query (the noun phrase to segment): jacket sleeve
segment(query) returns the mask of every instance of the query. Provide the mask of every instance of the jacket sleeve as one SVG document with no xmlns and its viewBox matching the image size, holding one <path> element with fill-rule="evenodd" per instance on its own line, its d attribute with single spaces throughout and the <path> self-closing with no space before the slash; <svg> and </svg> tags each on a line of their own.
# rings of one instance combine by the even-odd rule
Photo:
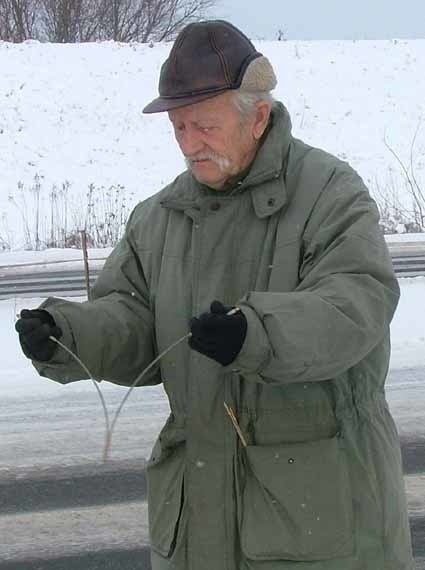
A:
<svg viewBox="0 0 425 570">
<path fill-rule="evenodd" d="M 248 319 L 248 333 L 243 348 L 231 368 L 240 370 L 248 380 L 271 383 L 319 381 L 334 378 L 360 361 L 388 334 L 391 320 L 399 299 L 399 288 L 385 241 L 380 229 L 378 210 L 359 176 L 352 170 L 335 171 L 319 197 L 306 225 L 301 246 L 302 250 L 298 287 L 292 292 L 250 292 L 239 304 Z"/>
<path fill-rule="evenodd" d="M 130 217 L 125 236 L 110 255 L 92 290 L 92 301 L 81 303 L 52 298 L 46 300 L 40 307 L 50 312 L 63 332 L 62 343 L 73 351 L 87 367 L 96 380 L 108 380 L 118 384 L 131 385 L 144 368 L 155 358 L 154 320 L 149 301 L 149 293 L 143 269 L 136 254 L 131 235 L 132 218 Z M 87 374 L 65 350 L 59 347 L 52 359 L 47 362 L 32 362 L 40 374 L 57 381 L 65 383 L 87 378 Z M 160 384 L 159 368 L 154 369 L 142 380 L 141 385 Z"/>
</svg>

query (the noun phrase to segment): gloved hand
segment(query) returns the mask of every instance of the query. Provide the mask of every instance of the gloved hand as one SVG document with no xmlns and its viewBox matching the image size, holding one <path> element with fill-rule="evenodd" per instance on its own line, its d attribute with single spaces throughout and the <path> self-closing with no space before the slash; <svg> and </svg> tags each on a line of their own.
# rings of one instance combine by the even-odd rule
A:
<svg viewBox="0 0 425 570">
<path fill-rule="evenodd" d="M 226 315 L 233 307 L 226 306 L 218 301 L 213 301 L 210 307 L 210 312 L 201 315 L 190 320 L 190 328 L 192 335 L 189 339 L 189 346 L 193 349 L 218 362 L 223 365 L 227 365 L 233 362 L 239 353 L 244 343 L 247 331 L 247 320 L 243 313 L 239 310 L 231 315 Z"/>
<path fill-rule="evenodd" d="M 62 335 L 62 330 L 56 324 L 54 319 L 49 312 L 42 309 L 31 310 L 23 309 L 20 314 L 20 318 L 15 324 L 15 328 L 19 335 L 20 344 L 25 355 L 32 360 L 45 361 L 50 360 L 57 348 L 57 344 L 50 340 L 48 336 L 53 336 L 59 339 Z"/>
</svg>

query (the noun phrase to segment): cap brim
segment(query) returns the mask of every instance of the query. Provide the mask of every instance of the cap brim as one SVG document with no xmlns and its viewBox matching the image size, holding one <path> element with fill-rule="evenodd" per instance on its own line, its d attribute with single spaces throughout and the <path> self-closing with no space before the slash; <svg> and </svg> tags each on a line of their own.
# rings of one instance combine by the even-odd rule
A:
<svg viewBox="0 0 425 570">
<path fill-rule="evenodd" d="M 225 88 L 220 90 L 209 93 L 205 93 L 191 96 L 174 98 L 168 98 L 159 97 L 152 101 L 152 102 L 145 106 L 142 112 L 145 114 L 158 113 L 167 111 L 190 105 L 212 98 L 229 90 L 229 88 Z"/>
</svg>

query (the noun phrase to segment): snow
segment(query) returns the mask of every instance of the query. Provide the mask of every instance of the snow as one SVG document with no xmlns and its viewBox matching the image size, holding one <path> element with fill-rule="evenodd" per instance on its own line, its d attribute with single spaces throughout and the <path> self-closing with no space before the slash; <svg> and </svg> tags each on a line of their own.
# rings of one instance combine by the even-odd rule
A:
<svg viewBox="0 0 425 570">
<path fill-rule="evenodd" d="M 36 308 L 43 299 L 0 300 L 0 340 L 2 365 L 0 371 L 0 479 L 2 474 L 36 472 L 52 466 L 67 466 L 98 463 L 101 459 L 104 436 L 104 421 L 100 403 L 91 381 L 81 381 L 64 386 L 39 376 L 22 353 L 14 327 L 15 317 L 22 308 Z M 400 280 L 402 294 L 400 304 L 392 324 L 392 353 L 391 362 L 392 376 L 387 386 L 387 395 L 401 435 L 405 437 L 423 438 L 424 389 L 422 372 L 425 365 L 425 334 L 423 324 L 425 320 L 425 277 Z M 113 437 L 112 459 L 119 461 L 148 457 L 153 444 L 169 412 L 169 406 L 162 386 L 137 389 L 133 392 L 123 410 Z M 113 414 L 128 389 L 104 382 L 101 386 L 109 412 Z M 404 372 L 398 378 L 394 371 Z"/>
<path fill-rule="evenodd" d="M 0 320 L 2 324 L 0 332 L 0 345 L 2 349 L 2 366 L 0 370 L 0 396 L 26 396 L 30 393 L 35 395 L 56 396 L 65 388 L 61 385 L 47 379 L 39 377 L 28 360 L 22 354 L 14 327 L 15 317 L 22 308 L 36 308 L 44 299 L 17 299 L 0 301 Z M 391 326 L 392 336 L 392 352 L 391 365 L 393 369 L 402 368 L 425 367 L 425 331 L 423 323 L 425 322 L 425 277 L 400 280 L 402 294 L 399 306 Z M 90 381 L 84 381 L 69 385 L 64 389 L 68 391 L 95 390 Z M 107 383 L 102 383 L 102 388 L 107 390 L 115 387 Z M 72 301 L 79 301 L 77 297 Z"/>
<path fill-rule="evenodd" d="M 44 378 L 39 377 L 32 366 L 31 362 L 23 356 L 18 340 L 17 334 L 14 330 L 14 323 L 21 309 L 26 308 L 36 308 L 44 299 L 17 299 L 10 300 L 0 301 L 0 317 L 2 324 L 0 334 L 0 343 L 2 347 L 2 365 L 0 371 L 0 394 L 3 396 L 16 396 L 32 393 L 36 395 L 44 394 L 49 395 L 56 395 L 62 386 Z M 89 382 L 79 382 L 79 390 L 85 388 L 94 389 Z M 74 299 L 78 302 L 78 297 Z"/>
<path fill-rule="evenodd" d="M 417 277 L 415 278 L 406 278 L 399 280 L 401 291 L 400 302 L 391 326 L 392 340 L 392 345 L 391 366 L 394 368 L 404 368 L 425 367 L 425 277 Z"/>
<path fill-rule="evenodd" d="M 185 168 L 166 115 L 143 116 L 140 109 L 156 95 L 160 68 L 170 49 L 170 44 L 154 45 L 104 43 L 69 45 L 42 44 L 35 42 L 13 45 L 0 41 L 0 236 L 9 230 L 16 248 L 22 244 L 21 216 L 8 196 L 18 197 L 18 182 L 30 187 L 35 175 L 39 175 L 45 192 L 69 181 L 73 198 L 70 208 L 81 208 L 89 183 L 98 186 L 125 185 L 131 205 L 156 192 Z M 275 96 L 286 104 L 292 115 L 294 135 L 349 161 L 361 174 L 374 193 L 378 187 L 395 187 L 401 196 L 405 190 L 399 166 L 385 145 L 384 139 L 408 164 L 413 136 L 425 115 L 425 40 L 393 41 L 256 42 L 257 46 L 273 62 L 279 81 Z M 21 403 L 26 415 L 33 402 L 35 408 L 55 407 L 64 394 L 73 395 L 76 401 L 68 419 L 70 428 L 86 393 L 95 389 L 88 380 L 64 387 L 38 376 L 21 351 L 13 324 L 20 309 L 37 307 L 43 299 L 0 300 L 0 340 L 2 365 L 0 371 L 0 403 L 12 410 Z M 392 326 L 392 370 L 425 366 L 425 278 L 400 279 L 402 295 Z M 0 254 L 0 275 L 22 271 L 66 269 L 81 266 L 81 251 L 70 249 L 36 252 L 14 251 Z M 133 394 L 123 422 L 144 410 L 144 421 L 148 422 L 150 442 L 168 410 L 162 388 L 146 388 Z M 419 131 L 413 159 L 418 181 L 425 181 L 425 128 L 424 124 Z M 424 235 L 387 235 L 387 241 L 395 247 L 422 246 Z M 102 388 L 114 404 L 125 393 L 125 389 L 103 383 Z M 49 461 L 48 448 L 58 453 L 58 445 L 47 438 L 43 448 L 33 450 L 35 455 Z M 110 250 L 89 250 L 91 266 L 100 266 Z M 86 453 L 98 447 L 102 429 L 101 412 L 99 407 L 97 432 Z M 401 409 L 408 409 L 409 404 L 402 391 L 391 388 Z M 86 435 L 83 427 L 80 437 L 66 453 L 77 454 Z M 16 441 L 21 447 L 21 461 L 33 462 L 24 443 Z M 13 421 L 6 426 L 9 439 L 14 437 L 15 425 Z M 141 444 L 136 440 L 131 443 L 132 450 Z M 424 405 L 417 401 L 418 415 Z M 40 428 L 41 419 L 34 422 Z M 12 455 L 16 448 L 9 446 Z"/>
<path fill-rule="evenodd" d="M 425 234 L 421 233 L 417 234 L 406 233 L 402 234 L 390 234 L 385 236 L 387 243 L 391 245 L 394 244 L 418 243 L 423 244 L 425 243 Z"/>
<path fill-rule="evenodd" d="M 5 276 L 12 277 L 19 274 L 75 270 L 83 270 L 83 254 L 80 249 L 48 249 L 41 251 L 16 251 L 4 252 L 0 254 L 0 277 Z M 89 266 L 90 270 L 96 269 L 100 269 L 113 248 L 104 248 L 102 249 L 89 249 L 88 254 Z"/>
<path fill-rule="evenodd" d="M 15 269 L 20 266 L 45 265 L 59 263 L 63 264 L 70 263 L 74 263 L 82 260 L 82 251 L 77 249 L 48 249 L 41 251 L 16 251 L 4 252 L 0 257 L 0 267 L 11 267 Z M 112 250 L 111 248 L 90 249 L 88 253 L 89 260 L 105 260 Z"/>
<path fill-rule="evenodd" d="M 12 276 L 20 273 L 54 271 L 62 271 L 83 268 L 83 254 L 81 250 L 77 249 L 47 249 L 40 251 L 8 251 L 0 253 L 0 276 Z M 401 234 L 399 235 L 389 235 L 385 236 L 387 243 L 396 256 L 408 250 L 415 250 L 414 253 L 425 253 L 425 234 Z M 89 268 L 92 269 L 101 268 L 113 249 L 109 248 L 88 249 Z"/>
<path fill-rule="evenodd" d="M 98 186 L 125 185 L 132 204 L 153 194 L 176 176 L 185 167 L 172 134 L 166 114 L 147 116 L 140 113 L 143 106 L 156 96 L 159 70 L 170 49 L 170 44 L 154 45 L 103 43 L 68 45 L 41 44 L 34 41 L 16 45 L 0 42 L 0 171 L 0 234 L 5 232 L 5 220 L 15 237 L 14 246 L 19 246 L 20 214 L 7 197 L 13 193 L 16 198 L 18 182 L 30 186 L 36 174 L 40 175 L 46 192 L 53 186 L 69 181 L 74 197 L 84 195 L 90 182 Z M 420 72 L 425 66 L 425 40 L 387 41 L 256 42 L 257 46 L 273 62 L 279 82 L 275 95 L 287 105 L 292 116 L 295 135 L 348 161 L 358 170 L 372 189 L 394 185 L 402 195 L 404 190 L 399 167 L 384 143 L 384 137 L 405 162 L 409 162 L 411 143 L 418 125 L 425 119 L 425 74 Z M 425 178 L 425 126 L 418 133 L 414 159 L 418 181 Z M 81 206 L 77 199 L 73 208 Z"/>
</svg>

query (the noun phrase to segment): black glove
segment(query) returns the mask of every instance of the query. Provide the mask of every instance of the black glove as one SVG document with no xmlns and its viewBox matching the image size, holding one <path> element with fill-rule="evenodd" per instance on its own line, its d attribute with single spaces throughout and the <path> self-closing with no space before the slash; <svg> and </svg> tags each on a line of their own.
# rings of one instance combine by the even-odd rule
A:
<svg viewBox="0 0 425 570">
<path fill-rule="evenodd" d="M 50 340 L 48 336 L 53 336 L 59 339 L 62 335 L 62 331 L 56 324 L 54 319 L 49 312 L 41 309 L 31 310 L 23 309 L 20 314 L 20 319 L 15 323 L 15 328 L 19 335 L 20 344 L 25 355 L 32 360 L 45 361 L 50 360 L 57 348 L 57 344 Z"/>
<path fill-rule="evenodd" d="M 190 328 L 192 335 L 189 339 L 189 346 L 193 349 L 218 362 L 223 365 L 227 365 L 233 362 L 239 353 L 244 343 L 247 331 L 247 320 L 243 313 L 239 310 L 231 315 L 226 315 L 233 307 L 226 306 L 218 301 L 213 301 L 210 307 L 210 313 L 204 313 L 199 317 L 195 317 L 190 320 Z"/>
</svg>

